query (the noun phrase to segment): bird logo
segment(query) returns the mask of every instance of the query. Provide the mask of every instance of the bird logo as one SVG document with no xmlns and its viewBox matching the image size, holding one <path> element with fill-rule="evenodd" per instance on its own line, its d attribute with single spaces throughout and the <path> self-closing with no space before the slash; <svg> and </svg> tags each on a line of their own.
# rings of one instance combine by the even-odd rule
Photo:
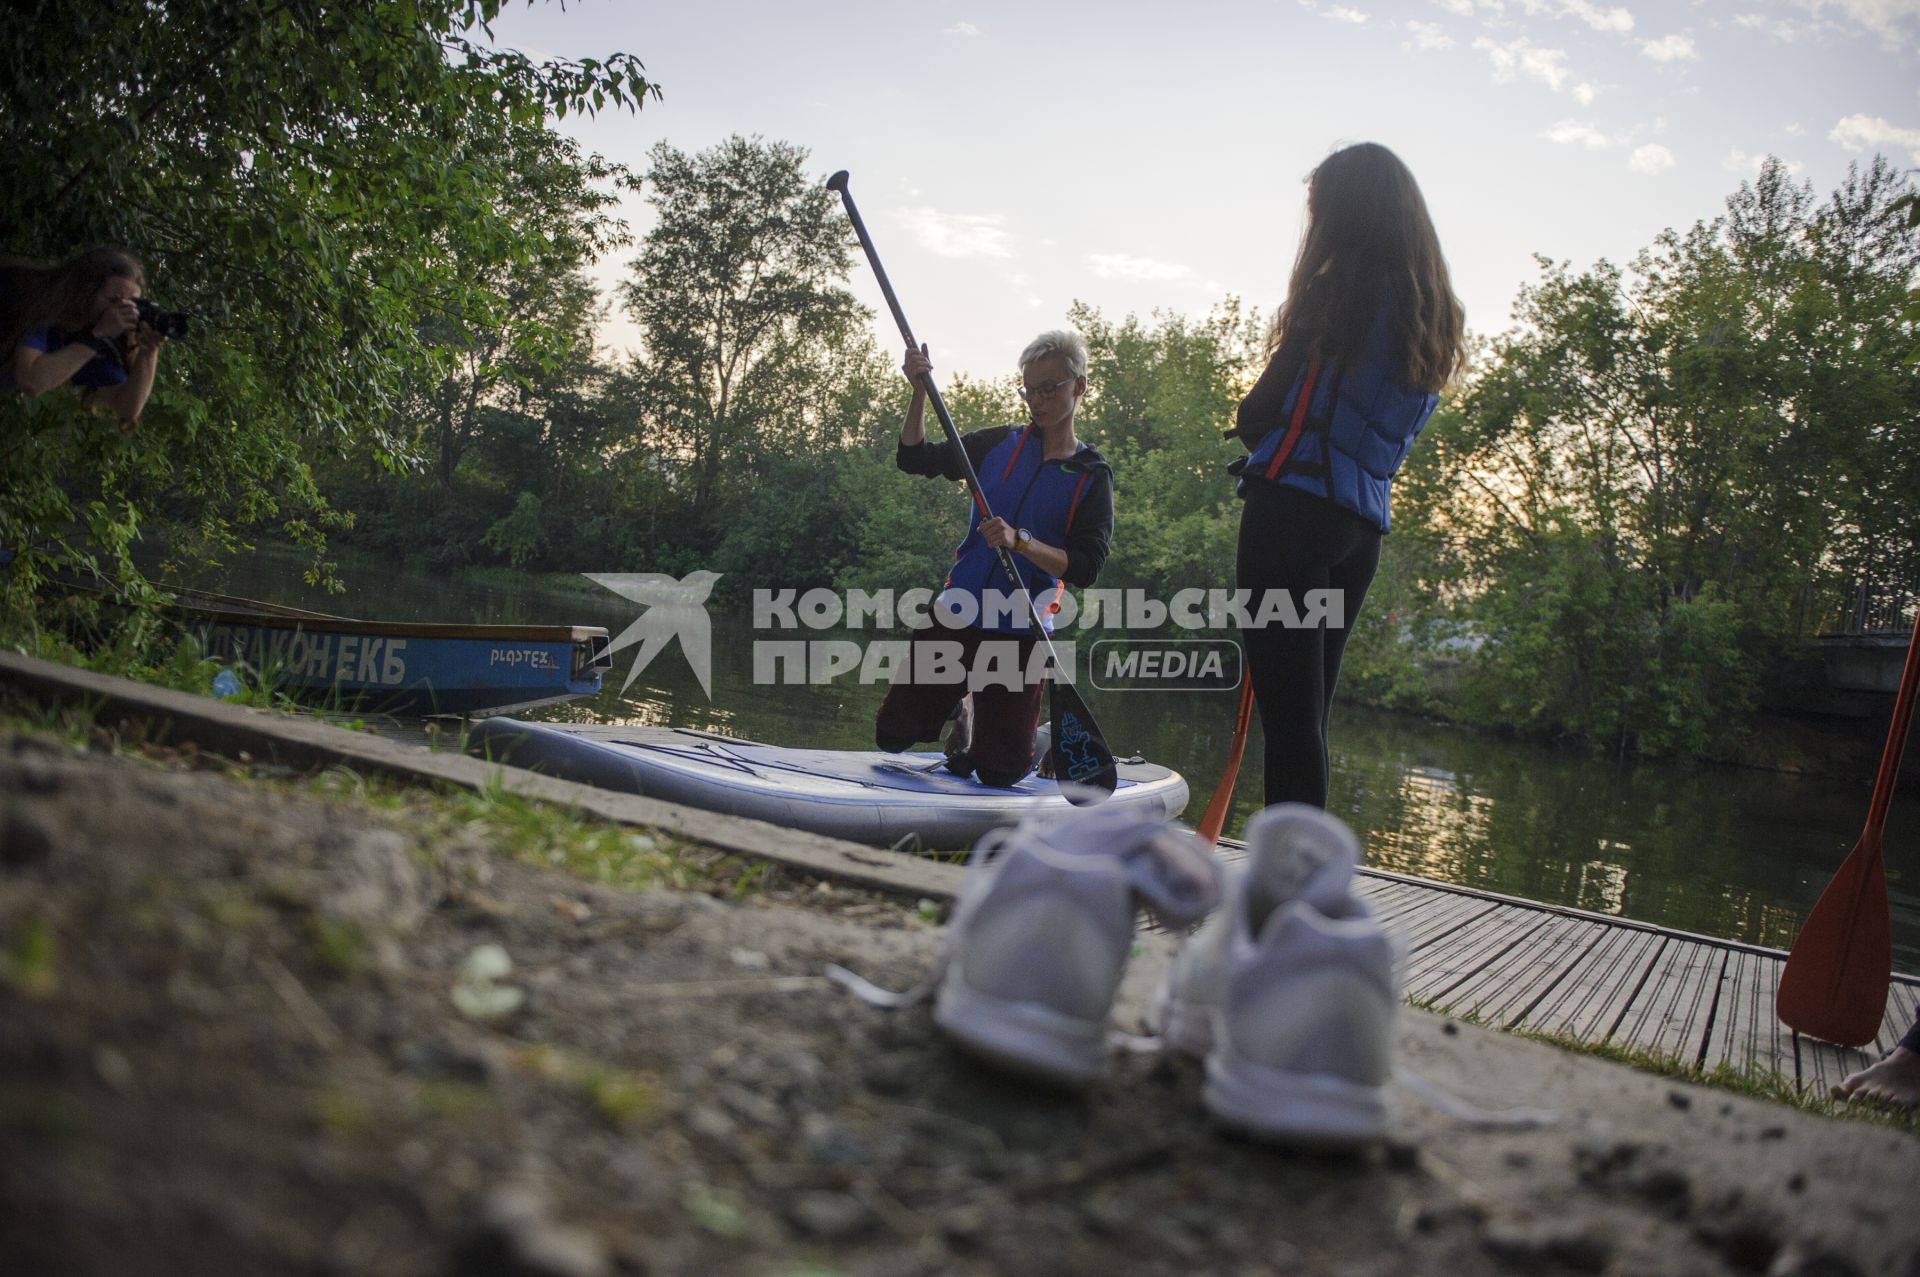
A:
<svg viewBox="0 0 1920 1277">
<path fill-rule="evenodd" d="M 663 573 L 585 574 L 591 581 L 646 608 L 609 646 L 609 654 L 639 643 L 640 648 L 622 688 L 623 694 L 659 652 L 677 636 L 690 667 L 711 702 L 711 624 L 704 604 L 721 574 L 698 569 L 679 580 Z"/>
</svg>

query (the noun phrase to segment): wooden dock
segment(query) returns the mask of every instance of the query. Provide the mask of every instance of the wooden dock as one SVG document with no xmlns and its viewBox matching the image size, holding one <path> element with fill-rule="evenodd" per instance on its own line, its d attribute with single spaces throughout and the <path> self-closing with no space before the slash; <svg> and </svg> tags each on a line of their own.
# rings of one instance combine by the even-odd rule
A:
<svg viewBox="0 0 1920 1277">
<path fill-rule="evenodd" d="M 1849 1073 L 1889 1052 L 1913 1024 L 1920 997 L 1920 976 L 1896 973 L 1878 1040 L 1868 1048 L 1852 1050 L 1801 1036 L 1776 1021 L 1772 1006 L 1785 952 L 1364 867 L 1357 889 L 1407 949 L 1406 994 L 1414 1004 L 1504 1028 L 1563 1034 L 1579 1041 L 1644 1050 L 1708 1071 L 1724 1065 L 1740 1072 L 1773 1072 L 1797 1086 L 1823 1092 Z"/>
</svg>

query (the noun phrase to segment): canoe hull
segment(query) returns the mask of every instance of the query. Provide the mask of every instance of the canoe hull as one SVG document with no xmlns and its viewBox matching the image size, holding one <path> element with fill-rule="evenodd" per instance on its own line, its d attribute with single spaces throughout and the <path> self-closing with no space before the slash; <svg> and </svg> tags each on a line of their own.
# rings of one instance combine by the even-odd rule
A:
<svg viewBox="0 0 1920 1277">
<path fill-rule="evenodd" d="M 1061 815 L 1073 810 L 1054 781 L 1030 777 L 1004 790 L 945 773 L 940 754 L 792 749 L 674 729 L 544 724 L 496 717 L 474 725 L 467 737 L 468 752 L 564 779 L 751 818 L 871 845 L 892 845 L 911 833 L 928 849 L 963 849 L 985 832 L 1033 816 Z M 1189 789 L 1180 774 L 1150 763 L 1121 763 L 1119 788 L 1107 801 L 1158 816 L 1177 816 L 1187 803 Z"/>
<path fill-rule="evenodd" d="M 350 622 L 299 621 L 290 624 L 225 621 L 196 626 L 208 657 L 245 667 L 269 685 L 299 700 L 316 700 L 401 716 L 508 712 L 594 694 L 601 688 L 601 669 L 592 663 L 592 638 L 526 637 L 506 631 L 489 637 L 436 633 L 434 626 L 384 627 L 377 633 Z M 603 652 L 606 632 L 599 632 Z"/>
</svg>

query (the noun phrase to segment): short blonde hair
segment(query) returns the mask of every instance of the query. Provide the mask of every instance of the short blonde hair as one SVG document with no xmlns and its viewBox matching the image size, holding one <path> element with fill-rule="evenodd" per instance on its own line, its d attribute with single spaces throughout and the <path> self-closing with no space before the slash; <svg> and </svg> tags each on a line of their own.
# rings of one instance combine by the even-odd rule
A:
<svg viewBox="0 0 1920 1277">
<path fill-rule="evenodd" d="M 1089 358 L 1087 346 L 1082 336 L 1073 330 L 1060 329 L 1044 332 L 1031 341 L 1020 354 L 1017 367 L 1023 372 L 1032 363 L 1053 356 L 1058 356 L 1066 363 L 1071 374 L 1076 377 L 1083 377 L 1087 374 Z"/>
</svg>

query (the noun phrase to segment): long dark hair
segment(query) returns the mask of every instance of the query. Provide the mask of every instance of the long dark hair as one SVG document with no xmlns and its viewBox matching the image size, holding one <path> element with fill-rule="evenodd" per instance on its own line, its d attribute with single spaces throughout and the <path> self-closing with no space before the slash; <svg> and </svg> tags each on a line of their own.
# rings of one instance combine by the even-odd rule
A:
<svg viewBox="0 0 1920 1277">
<path fill-rule="evenodd" d="M 26 333 L 45 326 L 70 331 L 86 327 L 97 319 L 92 303 L 101 288 L 113 277 L 132 278 L 145 291 L 143 266 L 132 256 L 114 248 L 90 248 L 59 264 L 47 266 L 16 259 L 0 260 L 0 357 L 11 351 Z"/>
<path fill-rule="evenodd" d="M 1383 307 L 1387 307 L 1392 356 L 1399 380 L 1411 387 L 1435 393 L 1450 380 L 1461 359 L 1464 320 L 1427 207 L 1411 171 L 1392 151 L 1376 143 L 1359 143 L 1334 152 L 1317 166 L 1309 179 L 1308 218 L 1285 301 L 1277 313 L 1267 344 L 1268 357 L 1298 364 L 1314 358 L 1335 367 L 1350 366 L 1363 356 L 1369 335 Z"/>
</svg>

